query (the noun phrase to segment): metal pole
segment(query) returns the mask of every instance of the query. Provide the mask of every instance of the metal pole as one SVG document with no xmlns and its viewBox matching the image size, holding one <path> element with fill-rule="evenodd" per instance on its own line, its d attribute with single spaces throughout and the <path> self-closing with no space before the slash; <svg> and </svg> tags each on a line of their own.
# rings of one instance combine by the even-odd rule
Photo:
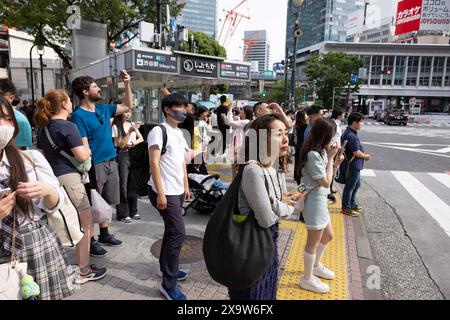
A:
<svg viewBox="0 0 450 320">
<path fill-rule="evenodd" d="M 346 104 L 345 108 L 347 112 L 350 109 L 349 104 L 350 98 L 351 82 L 352 70 L 352 66 L 353 65 L 349 64 L 349 78 L 347 92 Z"/>
<path fill-rule="evenodd" d="M 293 106 L 295 109 L 295 100 L 296 76 L 296 61 L 297 43 L 297 39 L 299 35 L 300 25 L 299 19 L 299 15 L 297 12 L 296 16 L 294 32 L 294 46 L 292 62 L 291 86 L 291 96 L 293 100 Z"/>
<path fill-rule="evenodd" d="M 284 72 L 285 72 L 284 92 L 285 102 L 285 108 L 288 104 L 289 99 L 288 96 L 288 83 L 287 85 L 288 79 L 288 59 L 289 61 L 288 52 L 288 48 L 286 44 L 286 48 L 285 65 L 284 63 L 285 68 Z"/>
<path fill-rule="evenodd" d="M 29 54 L 30 58 L 30 70 L 31 88 L 31 106 L 34 106 L 34 75 L 32 59 L 32 51 L 36 44 L 33 44 L 33 45 L 30 50 Z"/>
<path fill-rule="evenodd" d="M 42 97 L 46 96 L 45 95 L 44 84 L 43 67 L 43 61 L 41 53 L 40 56 L 40 61 L 41 77 L 41 89 Z"/>
<path fill-rule="evenodd" d="M 297 42 L 297 38 L 298 37 L 294 36 L 294 52 L 292 60 L 292 64 L 291 85 L 291 96 L 293 100 L 293 107 L 295 107 L 295 97 L 296 79 L 296 60 Z"/>
<path fill-rule="evenodd" d="M 334 110 L 335 96 L 335 88 L 337 87 L 333 87 L 333 91 L 332 104 L 332 110 Z"/>
<path fill-rule="evenodd" d="M 160 42 L 158 43 L 157 48 L 159 49 L 161 48 L 162 38 L 161 26 L 162 20 L 162 14 L 161 10 L 162 0 L 157 0 L 156 3 L 156 7 L 157 29 L 157 33 L 158 33 L 160 38 Z"/>
</svg>

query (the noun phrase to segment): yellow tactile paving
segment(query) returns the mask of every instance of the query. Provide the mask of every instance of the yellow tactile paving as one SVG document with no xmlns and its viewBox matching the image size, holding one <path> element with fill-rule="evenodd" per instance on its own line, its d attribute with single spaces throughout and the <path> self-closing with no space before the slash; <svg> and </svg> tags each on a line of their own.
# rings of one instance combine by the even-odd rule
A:
<svg viewBox="0 0 450 320">
<path fill-rule="evenodd" d="M 346 261 L 346 246 L 345 239 L 344 218 L 340 211 L 340 206 L 341 200 L 336 193 L 336 204 L 329 203 L 329 209 L 334 232 L 334 238 L 328 246 L 324 254 L 322 261 L 326 266 L 335 272 L 336 276 L 335 280 L 322 280 L 330 285 L 330 292 L 326 294 L 317 294 L 301 289 L 299 285 L 299 280 L 304 271 L 303 262 L 303 253 L 306 242 L 307 232 L 304 224 L 300 222 L 288 220 L 282 220 L 280 224 L 280 228 L 295 230 L 296 234 L 286 264 L 285 269 L 281 277 L 277 294 L 277 299 L 282 300 L 349 300 L 348 279 Z M 219 174 L 224 181 L 231 182 L 230 169 L 230 164 L 215 164 L 207 166 L 209 174 Z"/>
<path fill-rule="evenodd" d="M 335 280 L 322 280 L 330 286 L 330 292 L 326 294 L 318 294 L 301 289 L 299 285 L 299 280 L 304 271 L 303 260 L 303 253 L 306 242 L 307 232 L 304 224 L 299 222 L 291 221 L 283 221 L 280 226 L 284 228 L 297 230 L 295 236 L 284 271 L 281 277 L 277 294 L 277 299 L 282 300 L 345 300 L 349 299 L 346 259 L 344 219 L 340 211 L 339 205 L 340 201 L 337 196 L 337 204 L 329 204 L 329 208 L 334 232 L 334 238 L 328 246 L 324 255 L 322 261 L 326 266 L 335 272 L 336 276 Z"/>
</svg>

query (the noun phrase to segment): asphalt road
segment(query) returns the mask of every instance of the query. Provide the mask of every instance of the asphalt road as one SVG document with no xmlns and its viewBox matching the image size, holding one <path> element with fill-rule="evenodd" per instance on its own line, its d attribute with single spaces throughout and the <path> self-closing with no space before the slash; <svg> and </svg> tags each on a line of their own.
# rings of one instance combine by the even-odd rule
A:
<svg viewBox="0 0 450 320">
<path fill-rule="evenodd" d="M 366 208 L 363 218 L 376 265 L 380 267 L 382 280 L 381 291 L 385 299 L 450 299 L 450 232 L 450 126 L 388 126 L 368 120 L 365 126 L 359 134 L 366 151 L 372 155 L 373 160 L 366 163 L 366 169 L 363 173 L 363 185 L 358 195 L 359 202 Z"/>
</svg>

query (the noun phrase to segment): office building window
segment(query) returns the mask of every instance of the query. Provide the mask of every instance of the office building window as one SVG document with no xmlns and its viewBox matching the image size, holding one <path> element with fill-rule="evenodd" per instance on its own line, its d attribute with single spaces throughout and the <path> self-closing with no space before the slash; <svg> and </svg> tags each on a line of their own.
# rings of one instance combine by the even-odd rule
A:
<svg viewBox="0 0 450 320">
<path fill-rule="evenodd" d="M 442 84 L 443 70 L 444 72 L 445 57 L 435 57 L 434 60 L 433 69 L 432 86 L 436 87 L 440 87 Z"/>
<path fill-rule="evenodd" d="M 381 74 L 382 64 L 382 60 L 383 56 L 373 56 L 372 59 L 372 67 L 370 73 L 371 71 L 371 79 L 370 84 L 373 85 L 379 85 L 380 83 Z"/>
<path fill-rule="evenodd" d="M 415 56 L 410 56 L 408 62 L 408 72 L 406 82 L 406 86 L 416 86 L 417 84 L 417 77 L 419 66 L 419 57 Z"/>
<path fill-rule="evenodd" d="M 447 59 L 446 70 L 445 83 L 444 81 L 444 86 L 449 87 L 450 85 L 450 59 L 448 56 Z"/>
<path fill-rule="evenodd" d="M 393 71 L 394 62 L 395 56 L 385 56 L 384 60 L 384 64 L 383 69 L 385 72 L 383 75 L 383 79 L 382 84 L 385 85 L 392 85 Z M 388 69 L 389 70 L 390 70 L 391 75 L 386 74 Z"/>
<path fill-rule="evenodd" d="M 420 67 L 421 65 L 420 69 L 419 86 L 429 86 L 429 81 L 431 70 L 432 57 L 422 57 Z"/>
<path fill-rule="evenodd" d="M 405 64 L 406 66 L 406 56 L 397 56 L 396 59 L 396 66 L 395 64 L 396 69 L 395 72 L 394 85 L 399 86 L 403 86 L 404 84 L 404 78 L 406 69 Z"/>
<path fill-rule="evenodd" d="M 370 67 L 370 62 L 371 56 L 360 56 L 360 58 L 364 61 L 364 65 L 363 68 L 366 68 L 368 71 Z M 363 85 L 367 85 L 368 83 L 368 74 L 366 79 L 361 79 Z"/>
</svg>

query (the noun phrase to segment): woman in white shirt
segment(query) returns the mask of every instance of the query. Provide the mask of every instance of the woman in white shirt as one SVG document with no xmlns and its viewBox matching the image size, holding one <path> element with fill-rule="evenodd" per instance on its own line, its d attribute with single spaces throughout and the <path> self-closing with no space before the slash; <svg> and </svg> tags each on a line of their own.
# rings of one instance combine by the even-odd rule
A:
<svg viewBox="0 0 450 320">
<path fill-rule="evenodd" d="M 129 179 L 129 174 L 130 162 L 129 151 L 138 144 L 144 141 L 143 137 L 139 131 L 139 125 L 130 122 L 131 112 L 125 112 L 125 113 L 114 118 L 112 128 L 112 133 L 117 151 L 117 159 L 119 171 L 120 191 L 120 203 L 116 207 L 117 220 L 126 223 L 132 222 L 132 219 L 139 220 L 140 216 L 137 212 L 137 196 L 132 196 L 130 190 L 137 187 L 130 185 L 134 182 Z"/>
<path fill-rule="evenodd" d="M 235 177 L 238 171 L 238 164 L 242 164 L 244 161 L 244 156 L 242 147 L 244 146 L 245 134 L 245 127 L 253 120 L 254 116 L 253 109 L 247 106 L 240 110 L 240 120 L 233 120 L 232 106 L 231 103 L 228 107 L 226 122 L 226 124 L 233 129 L 233 134 L 231 142 L 231 147 L 228 155 L 232 163 L 232 170 L 233 178 Z"/>
<path fill-rule="evenodd" d="M 27 263 L 27 273 L 32 276 L 40 288 L 39 299 L 48 300 L 62 299 L 73 294 L 73 278 L 65 251 L 57 235 L 47 224 L 46 213 L 52 213 L 58 210 L 64 202 L 64 194 L 59 190 L 60 185 L 49 164 L 41 153 L 36 150 L 21 152 L 17 149 L 12 141 L 18 134 L 18 125 L 11 106 L 6 99 L 0 96 L 0 189 L 11 188 L 11 193 L 0 200 L 0 264 L 9 262 L 13 256 L 21 263 Z"/>
</svg>

